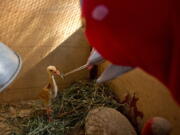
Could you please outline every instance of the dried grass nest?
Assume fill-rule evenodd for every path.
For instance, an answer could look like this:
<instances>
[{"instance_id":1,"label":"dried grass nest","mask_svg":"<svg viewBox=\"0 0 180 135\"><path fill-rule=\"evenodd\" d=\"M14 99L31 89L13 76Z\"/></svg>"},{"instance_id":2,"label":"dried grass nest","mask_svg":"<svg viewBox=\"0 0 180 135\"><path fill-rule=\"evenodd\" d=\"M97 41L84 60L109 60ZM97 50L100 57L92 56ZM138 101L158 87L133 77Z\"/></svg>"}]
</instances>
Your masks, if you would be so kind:
<instances>
[{"instance_id":1,"label":"dried grass nest","mask_svg":"<svg viewBox=\"0 0 180 135\"><path fill-rule=\"evenodd\" d=\"M63 91L59 92L58 96L53 102L53 103L52 107L54 111L52 115L52 121L49 122L47 118L46 114L41 108L35 107L29 116L23 117L18 117L11 119L7 120L9 124L16 126L19 130L11 132L11 135L65 135L69 134L72 135L77 133L78 135L83 134L81 135L85 134L84 131L85 119L89 111L95 108L100 107L108 107L113 108L119 110L123 109L123 104L120 104L116 99L116 97L112 92L108 86L104 84L98 85L93 81L80 81L73 83L70 87L63 90Z\"/></svg>"}]
</instances>

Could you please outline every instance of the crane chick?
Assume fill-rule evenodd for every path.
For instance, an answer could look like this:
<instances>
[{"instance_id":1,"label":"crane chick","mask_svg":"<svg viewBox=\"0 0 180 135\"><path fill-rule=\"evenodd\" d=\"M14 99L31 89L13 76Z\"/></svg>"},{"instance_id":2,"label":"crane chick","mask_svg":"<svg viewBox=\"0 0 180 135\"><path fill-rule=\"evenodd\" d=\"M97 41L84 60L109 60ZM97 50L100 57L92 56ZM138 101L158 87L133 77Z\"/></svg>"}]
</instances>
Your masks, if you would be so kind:
<instances>
[{"instance_id":1,"label":"crane chick","mask_svg":"<svg viewBox=\"0 0 180 135\"><path fill-rule=\"evenodd\" d=\"M59 70L54 66L48 66L47 68L48 78L48 82L44 88L40 91L38 95L38 99L40 99L43 103L46 109L46 112L49 119L50 117L50 116L53 111L51 108L52 100L57 97L58 92L58 88L57 84L55 80L55 76L59 76L61 75Z\"/></svg>"}]
</instances>

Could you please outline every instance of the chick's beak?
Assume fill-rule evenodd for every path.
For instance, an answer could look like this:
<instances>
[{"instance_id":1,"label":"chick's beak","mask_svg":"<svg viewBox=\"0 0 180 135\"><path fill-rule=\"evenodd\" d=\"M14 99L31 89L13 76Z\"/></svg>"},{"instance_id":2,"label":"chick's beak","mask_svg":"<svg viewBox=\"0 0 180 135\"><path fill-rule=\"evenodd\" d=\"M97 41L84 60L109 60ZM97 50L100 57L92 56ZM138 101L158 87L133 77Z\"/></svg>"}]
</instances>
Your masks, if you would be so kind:
<instances>
[{"instance_id":1,"label":"chick's beak","mask_svg":"<svg viewBox=\"0 0 180 135\"><path fill-rule=\"evenodd\" d=\"M56 70L55 73L56 75L60 76L61 74L59 70Z\"/></svg>"}]
</instances>

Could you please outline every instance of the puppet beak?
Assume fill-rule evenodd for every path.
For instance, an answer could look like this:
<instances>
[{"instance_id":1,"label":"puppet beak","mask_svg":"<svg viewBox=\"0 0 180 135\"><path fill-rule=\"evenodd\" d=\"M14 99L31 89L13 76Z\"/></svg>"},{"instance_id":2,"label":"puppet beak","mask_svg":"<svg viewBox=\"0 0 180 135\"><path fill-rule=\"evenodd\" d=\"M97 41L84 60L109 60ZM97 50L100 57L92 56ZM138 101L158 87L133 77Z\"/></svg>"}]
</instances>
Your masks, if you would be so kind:
<instances>
[{"instance_id":1,"label":"puppet beak","mask_svg":"<svg viewBox=\"0 0 180 135\"><path fill-rule=\"evenodd\" d=\"M88 68L89 69L91 69L93 66L94 65L98 64L103 61L104 61L104 58L93 48L87 62Z\"/></svg>"},{"instance_id":2,"label":"puppet beak","mask_svg":"<svg viewBox=\"0 0 180 135\"><path fill-rule=\"evenodd\" d=\"M129 71L133 69L132 67L118 66L119 65L110 64L100 76L97 80L96 82L98 83L102 83L106 81L111 80Z\"/></svg>"},{"instance_id":3,"label":"puppet beak","mask_svg":"<svg viewBox=\"0 0 180 135\"><path fill-rule=\"evenodd\" d=\"M115 64L110 64L100 76L97 80L97 83L102 83L106 81L111 80L129 71L133 69L132 67L123 66L113 65ZM93 65L99 64L100 63L105 60L97 51L93 48L87 62L88 68L89 69L91 69Z\"/></svg>"}]
</instances>

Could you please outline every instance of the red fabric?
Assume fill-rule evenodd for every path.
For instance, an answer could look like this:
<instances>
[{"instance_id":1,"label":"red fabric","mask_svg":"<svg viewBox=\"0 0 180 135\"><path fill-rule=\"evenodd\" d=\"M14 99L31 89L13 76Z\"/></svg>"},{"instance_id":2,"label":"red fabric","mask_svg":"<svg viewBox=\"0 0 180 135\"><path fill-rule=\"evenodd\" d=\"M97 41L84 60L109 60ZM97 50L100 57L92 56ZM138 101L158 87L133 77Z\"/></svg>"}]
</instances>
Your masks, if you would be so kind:
<instances>
[{"instance_id":1,"label":"red fabric","mask_svg":"<svg viewBox=\"0 0 180 135\"><path fill-rule=\"evenodd\" d=\"M180 54L179 18L180 14L178 10L180 10L180 3L178 3L178 0L151 0L147 1L143 0L83 0L82 9L82 15L86 21L86 28L85 33L88 39L90 44L99 51L104 58L110 61L115 64L119 65L138 66L156 77L161 81L168 87L169 87L172 94L178 103L180 104L180 84L179 86L180 73L178 69L180 69ZM92 13L97 6L102 5L108 8L108 13L103 20L99 21L92 17Z\"/></svg>"},{"instance_id":2,"label":"red fabric","mask_svg":"<svg viewBox=\"0 0 180 135\"><path fill-rule=\"evenodd\" d=\"M153 135L152 127L153 121L153 119L151 119L147 121L144 126L141 132L141 135Z\"/></svg>"}]
</instances>

